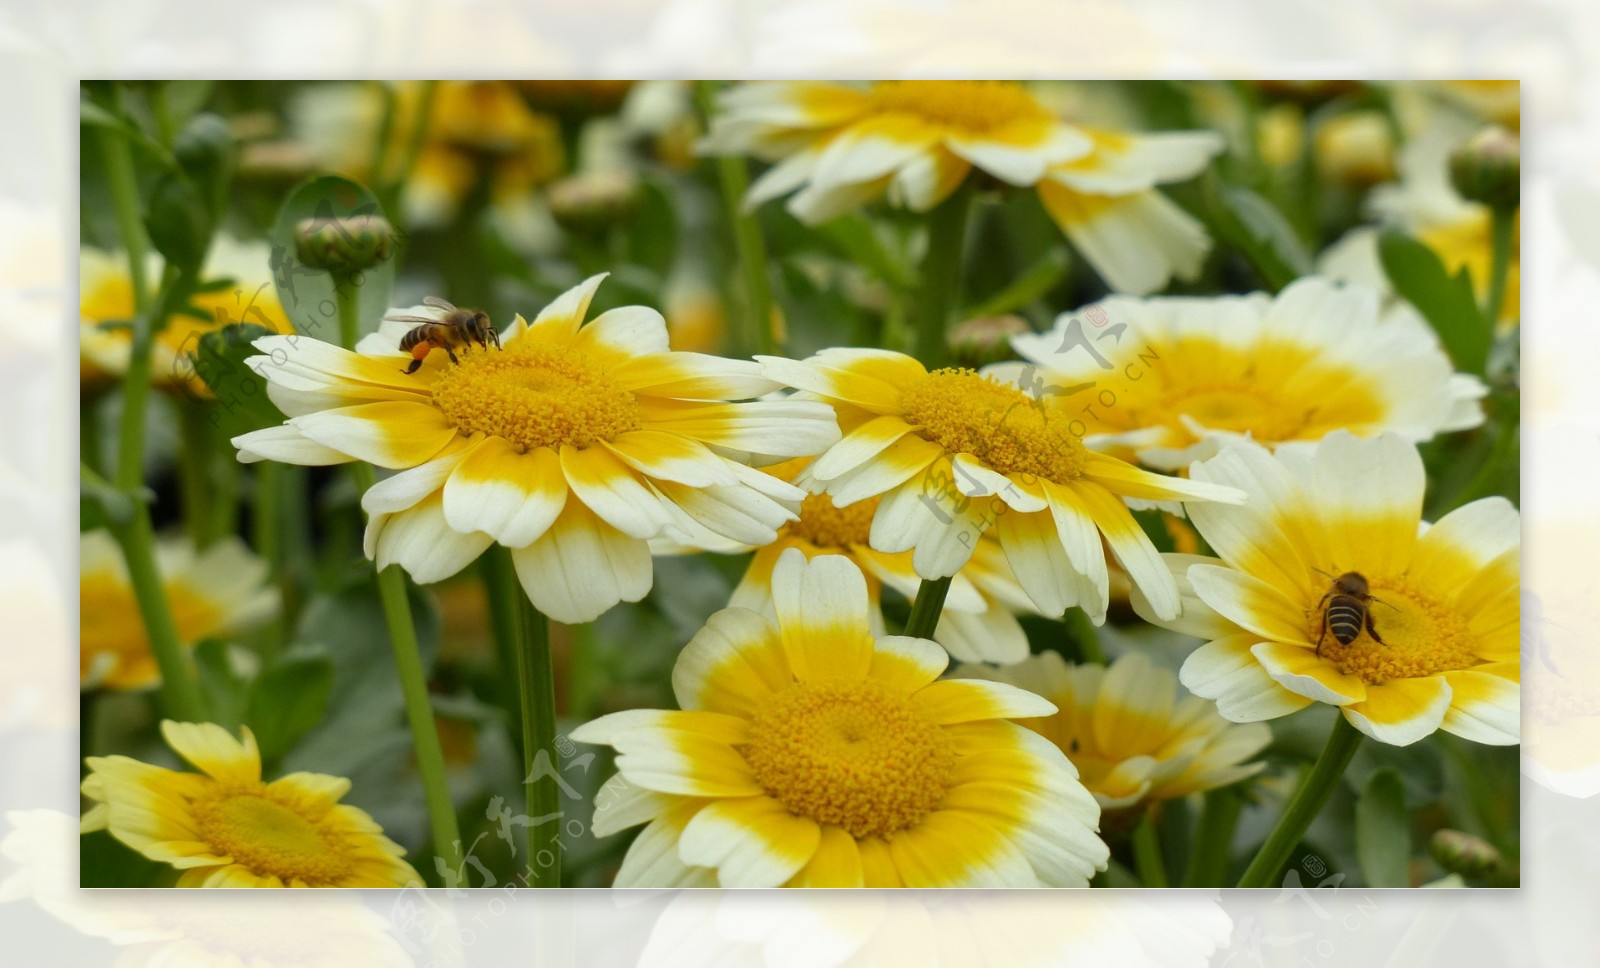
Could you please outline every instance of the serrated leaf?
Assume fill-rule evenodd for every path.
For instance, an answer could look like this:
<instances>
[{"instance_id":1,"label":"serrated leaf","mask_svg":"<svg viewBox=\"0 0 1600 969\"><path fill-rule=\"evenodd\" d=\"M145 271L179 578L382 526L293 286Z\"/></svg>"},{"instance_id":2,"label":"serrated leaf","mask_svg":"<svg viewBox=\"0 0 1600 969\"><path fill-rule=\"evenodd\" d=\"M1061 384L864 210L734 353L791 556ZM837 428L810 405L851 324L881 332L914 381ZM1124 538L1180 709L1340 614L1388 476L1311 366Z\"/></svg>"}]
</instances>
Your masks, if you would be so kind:
<instances>
[{"instance_id":1,"label":"serrated leaf","mask_svg":"<svg viewBox=\"0 0 1600 969\"><path fill-rule=\"evenodd\" d=\"M1411 844L1410 821L1405 805L1404 787L1399 771L1387 767L1374 772L1368 779L1356 803L1355 820L1356 854L1361 873L1369 887L1409 887L1409 865Z\"/></svg>"},{"instance_id":2,"label":"serrated leaf","mask_svg":"<svg viewBox=\"0 0 1600 969\"><path fill-rule=\"evenodd\" d=\"M215 399L207 402L212 408L209 412L221 431L229 437L280 424L285 417L267 397L265 379L245 361L260 353L253 346L253 341L273 333L271 329L253 323L238 323L205 333L197 338L194 347L185 347L196 375L205 383Z\"/></svg>"},{"instance_id":3,"label":"serrated leaf","mask_svg":"<svg viewBox=\"0 0 1600 969\"><path fill-rule=\"evenodd\" d=\"M1484 320L1475 297L1470 277L1464 267L1452 277L1437 252L1399 230L1387 230L1378 238L1379 258L1392 287L1424 317L1437 334L1458 371L1475 374L1484 372L1493 338L1493 328Z\"/></svg>"},{"instance_id":4,"label":"serrated leaf","mask_svg":"<svg viewBox=\"0 0 1600 969\"><path fill-rule=\"evenodd\" d=\"M264 762L274 762L287 752L301 736L320 723L327 708L333 685L333 665L320 650L301 649L284 655L263 670L250 687L244 718L255 734Z\"/></svg>"},{"instance_id":5,"label":"serrated leaf","mask_svg":"<svg viewBox=\"0 0 1600 969\"><path fill-rule=\"evenodd\" d=\"M326 175L310 178L291 192L277 215L269 237L272 246L270 260L281 306L299 333L330 343L339 344L340 334L333 278L328 272L299 262L295 237L296 226L301 220L314 217L347 218L364 215L385 215L377 197L363 185L341 176ZM373 333L390 305L399 254L361 272L358 282L360 334ZM398 233L394 241L398 244L404 240Z\"/></svg>"}]
</instances>

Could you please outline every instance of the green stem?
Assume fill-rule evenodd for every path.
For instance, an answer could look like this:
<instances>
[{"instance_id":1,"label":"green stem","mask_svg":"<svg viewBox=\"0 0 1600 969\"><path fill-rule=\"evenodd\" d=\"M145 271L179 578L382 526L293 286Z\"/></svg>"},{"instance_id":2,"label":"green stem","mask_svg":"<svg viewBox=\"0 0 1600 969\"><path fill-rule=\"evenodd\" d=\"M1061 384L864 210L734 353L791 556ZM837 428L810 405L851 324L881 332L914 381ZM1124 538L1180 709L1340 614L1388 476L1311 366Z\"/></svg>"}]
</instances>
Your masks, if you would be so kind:
<instances>
[{"instance_id":1,"label":"green stem","mask_svg":"<svg viewBox=\"0 0 1600 969\"><path fill-rule=\"evenodd\" d=\"M560 789L553 778L545 778L535 773L538 755L545 751L553 770L560 771L559 754L555 746L556 728L554 676L548 619L522 594L518 599L520 607L518 662L518 681L520 686L525 805L528 817L536 821L549 818L556 819L557 838L535 840L536 825L531 823L524 828L526 839L526 863L532 871L531 887L560 887L562 858L559 815L561 810ZM547 863L542 859L546 851L552 856Z\"/></svg>"},{"instance_id":2,"label":"green stem","mask_svg":"<svg viewBox=\"0 0 1600 969\"><path fill-rule=\"evenodd\" d=\"M1070 640L1076 648L1077 662L1091 664L1106 665L1107 659L1099 640L1098 632L1092 621L1081 607L1070 607L1061 619Z\"/></svg>"},{"instance_id":3,"label":"green stem","mask_svg":"<svg viewBox=\"0 0 1600 969\"><path fill-rule=\"evenodd\" d=\"M205 412L195 404L180 401L177 405L180 423L179 474L182 511L186 529L198 548L206 548L218 537L211 514L209 472L212 461L212 436Z\"/></svg>"},{"instance_id":4,"label":"green stem","mask_svg":"<svg viewBox=\"0 0 1600 969\"><path fill-rule=\"evenodd\" d=\"M744 341L746 350L755 354L773 354L781 349L773 331L772 308L773 304L765 243L754 213L746 210L744 200L749 184L747 165L743 158L724 154L716 160L724 204L733 226L736 250L744 285L747 316ZM701 80L696 86L697 102L708 124L714 113L715 83Z\"/></svg>"},{"instance_id":5,"label":"green stem","mask_svg":"<svg viewBox=\"0 0 1600 969\"><path fill-rule=\"evenodd\" d=\"M273 462L261 462L254 469L254 496L252 520L252 543L257 554L268 563L270 576L280 590L281 609L266 637L268 657L275 655L287 641L291 623L291 589L285 565L282 522L283 512L283 467Z\"/></svg>"},{"instance_id":6,"label":"green stem","mask_svg":"<svg viewBox=\"0 0 1600 969\"><path fill-rule=\"evenodd\" d=\"M949 355L947 332L958 295L967 226L972 205L973 190L969 184L958 189L929 214L927 247L921 266L914 355L930 369L946 364Z\"/></svg>"},{"instance_id":7,"label":"green stem","mask_svg":"<svg viewBox=\"0 0 1600 969\"><path fill-rule=\"evenodd\" d=\"M1154 808L1147 810L1132 832L1132 844L1136 870L1145 887L1161 888L1169 885L1162 855L1162 851L1156 826Z\"/></svg>"},{"instance_id":8,"label":"green stem","mask_svg":"<svg viewBox=\"0 0 1600 969\"><path fill-rule=\"evenodd\" d=\"M1364 736L1340 713L1336 718L1333 729L1321 754L1305 777L1274 828L1241 878L1237 887L1244 888L1271 887L1282 871L1290 855L1335 788Z\"/></svg>"},{"instance_id":9,"label":"green stem","mask_svg":"<svg viewBox=\"0 0 1600 969\"><path fill-rule=\"evenodd\" d=\"M162 707L167 718L185 722L203 722L207 719L206 706L191 659L181 642L157 564L154 532L147 505L142 501L134 500L132 519L113 528L112 532L121 547L152 653L160 670Z\"/></svg>"},{"instance_id":10,"label":"green stem","mask_svg":"<svg viewBox=\"0 0 1600 969\"><path fill-rule=\"evenodd\" d=\"M492 545L479 560L481 575L486 591L499 669L499 680L495 686L495 695L505 714L509 731L512 735L519 763L522 759L522 742L519 726L522 720L519 697L520 643L519 624L521 620L519 600L526 597L516 576L509 550L502 546Z\"/></svg>"},{"instance_id":11,"label":"green stem","mask_svg":"<svg viewBox=\"0 0 1600 969\"><path fill-rule=\"evenodd\" d=\"M1206 794L1183 887L1221 887L1228 872L1233 836L1244 802L1236 788L1230 787L1211 791Z\"/></svg>"},{"instance_id":12,"label":"green stem","mask_svg":"<svg viewBox=\"0 0 1600 969\"><path fill-rule=\"evenodd\" d=\"M422 781L434 851L442 866L441 874L447 887L459 887L464 874L462 846L456 815L449 789L443 752L433 712L404 576L397 565L377 570L377 582L398 675L400 680L419 773ZM359 328L359 290L348 276L334 275L341 340L346 349L354 348ZM377 483L374 467L359 462L352 466L359 490L363 495Z\"/></svg>"},{"instance_id":13,"label":"green stem","mask_svg":"<svg viewBox=\"0 0 1600 969\"><path fill-rule=\"evenodd\" d=\"M1491 259L1489 283L1484 309L1484 318L1492 332L1497 326L1503 313L1517 212L1516 208L1496 207L1491 210Z\"/></svg>"},{"instance_id":14,"label":"green stem","mask_svg":"<svg viewBox=\"0 0 1600 969\"><path fill-rule=\"evenodd\" d=\"M904 636L931 639L937 626L953 576L932 580L924 579L920 584L904 630Z\"/></svg>"},{"instance_id":15,"label":"green stem","mask_svg":"<svg viewBox=\"0 0 1600 969\"><path fill-rule=\"evenodd\" d=\"M115 130L99 128L102 155L122 242L129 259L129 276L136 310L142 312L148 307L150 292L146 275L148 242L144 227L132 155L127 141Z\"/></svg>"}]
</instances>

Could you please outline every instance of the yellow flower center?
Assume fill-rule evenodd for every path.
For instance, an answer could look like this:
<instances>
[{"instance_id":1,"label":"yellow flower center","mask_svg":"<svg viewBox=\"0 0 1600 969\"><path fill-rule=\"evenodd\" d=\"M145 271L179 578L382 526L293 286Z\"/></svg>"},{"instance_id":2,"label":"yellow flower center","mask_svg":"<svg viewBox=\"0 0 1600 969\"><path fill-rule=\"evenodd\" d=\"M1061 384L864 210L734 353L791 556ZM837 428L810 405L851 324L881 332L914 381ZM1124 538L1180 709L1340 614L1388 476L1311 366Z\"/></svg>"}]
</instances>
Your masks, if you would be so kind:
<instances>
[{"instance_id":1,"label":"yellow flower center","mask_svg":"<svg viewBox=\"0 0 1600 969\"><path fill-rule=\"evenodd\" d=\"M870 104L879 112L911 114L927 121L974 133L987 132L1016 121L1050 119L1050 113L1023 86L1007 81L933 80L878 82L869 93Z\"/></svg>"},{"instance_id":2,"label":"yellow flower center","mask_svg":"<svg viewBox=\"0 0 1600 969\"><path fill-rule=\"evenodd\" d=\"M341 845L313 818L268 796L262 789L225 791L217 796L195 801L191 808L202 838L218 854L231 856L234 862L258 874L275 876L287 883L297 879L311 886L336 885L351 869L351 860L341 851Z\"/></svg>"},{"instance_id":3,"label":"yellow flower center","mask_svg":"<svg viewBox=\"0 0 1600 969\"><path fill-rule=\"evenodd\" d=\"M641 427L637 400L578 351L520 340L507 345L504 350L471 348L457 351L460 363L443 367L432 387L434 402L465 436L477 433L501 437L523 451L566 444L581 448Z\"/></svg>"},{"instance_id":4,"label":"yellow flower center","mask_svg":"<svg viewBox=\"0 0 1600 969\"><path fill-rule=\"evenodd\" d=\"M836 508L830 495L809 495L802 500L799 519L787 526L789 533L804 539L821 548L848 548L852 545L868 545L871 524L880 500L875 496L841 508Z\"/></svg>"},{"instance_id":5,"label":"yellow flower center","mask_svg":"<svg viewBox=\"0 0 1600 969\"><path fill-rule=\"evenodd\" d=\"M901 401L905 419L922 430L923 435L952 454L968 453L999 473L1031 476L1059 483L1075 479L1082 474L1089 453L1077 434L1070 432L1072 421L1049 410L1017 389L967 369L943 369L932 372L902 392Z\"/></svg>"},{"instance_id":6,"label":"yellow flower center","mask_svg":"<svg viewBox=\"0 0 1600 969\"><path fill-rule=\"evenodd\" d=\"M159 675L142 623L128 619L139 615L137 602L128 583L117 575L108 573L93 573L80 576L80 670L87 676L99 656L110 655L117 659L104 685L115 688L137 688L155 683ZM217 628L222 618L221 609L183 581L174 579L166 582L167 599L181 643L190 645Z\"/></svg>"},{"instance_id":7,"label":"yellow flower center","mask_svg":"<svg viewBox=\"0 0 1600 969\"><path fill-rule=\"evenodd\" d=\"M915 825L944 799L955 757L940 728L913 708L907 696L870 681L799 683L776 697L752 722L744 754L762 786L792 812L822 824L836 825L857 838L887 836Z\"/></svg>"},{"instance_id":8,"label":"yellow flower center","mask_svg":"<svg viewBox=\"0 0 1600 969\"><path fill-rule=\"evenodd\" d=\"M1323 617L1328 604L1312 603L1306 617L1312 641L1322 638L1321 654L1347 675L1354 675L1373 685L1396 679L1425 677L1446 671L1464 669L1479 664L1464 618L1451 608L1400 580L1369 578L1372 601L1367 604L1372 623L1382 641L1377 643L1364 628L1348 645L1338 643L1331 629L1322 637Z\"/></svg>"},{"instance_id":9,"label":"yellow flower center","mask_svg":"<svg viewBox=\"0 0 1600 969\"><path fill-rule=\"evenodd\" d=\"M1183 388L1169 395L1160 405L1170 416L1168 422L1172 427L1183 427L1177 415L1187 416L1208 428L1252 434L1257 439L1272 442L1293 440L1300 434L1315 411L1315 406L1296 407L1278 400L1274 395L1253 387L1223 384Z\"/></svg>"}]
</instances>

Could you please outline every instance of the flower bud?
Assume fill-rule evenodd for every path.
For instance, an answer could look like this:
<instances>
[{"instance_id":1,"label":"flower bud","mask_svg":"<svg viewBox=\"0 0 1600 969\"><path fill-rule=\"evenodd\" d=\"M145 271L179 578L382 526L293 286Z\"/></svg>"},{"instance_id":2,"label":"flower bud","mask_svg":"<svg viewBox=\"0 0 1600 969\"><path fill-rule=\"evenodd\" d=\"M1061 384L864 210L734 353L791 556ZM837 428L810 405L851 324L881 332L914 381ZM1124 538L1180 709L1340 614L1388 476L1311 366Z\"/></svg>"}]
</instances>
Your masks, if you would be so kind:
<instances>
[{"instance_id":1,"label":"flower bud","mask_svg":"<svg viewBox=\"0 0 1600 969\"><path fill-rule=\"evenodd\" d=\"M1453 829L1439 829L1432 837L1430 847L1433 858L1446 870L1467 877L1481 878L1492 874L1501 868L1503 860L1498 850L1491 844L1482 838Z\"/></svg>"},{"instance_id":2,"label":"flower bud","mask_svg":"<svg viewBox=\"0 0 1600 969\"><path fill-rule=\"evenodd\" d=\"M375 214L363 214L344 217L314 217L301 220L296 226L295 235L298 259L305 265L337 274L346 275L366 269L385 261L393 255L394 229L387 220Z\"/></svg>"},{"instance_id":3,"label":"flower bud","mask_svg":"<svg viewBox=\"0 0 1600 969\"><path fill-rule=\"evenodd\" d=\"M1342 184L1364 186L1388 180L1395 176L1394 139L1388 121L1380 112L1367 110L1343 113L1330 118L1318 127L1315 138L1315 151L1318 168L1334 181Z\"/></svg>"},{"instance_id":4,"label":"flower bud","mask_svg":"<svg viewBox=\"0 0 1600 969\"><path fill-rule=\"evenodd\" d=\"M566 230L576 232L594 232L603 230L631 217L637 208L641 196L638 177L625 170L609 169L574 175L552 183L548 189L548 202L552 216Z\"/></svg>"},{"instance_id":5,"label":"flower bud","mask_svg":"<svg viewBox=\"0 0 1600 969\"><path fill-rule=\"evenodd\" d=\"M1014 315L999 315L969 319L952 327L948 336L951 353L960 366L976 368L1014 357L1010 343L1011 336L1032 332L1026 320Z\"/></svg>"},{"instance_id":6,"label":"flower bud","mask_svg":"<svg viewBox=\"0 0 1600 969\"><path fill-rule=\"evenodd\" d=\"M1481 130L1453 153L1450 159L1450 172L1452 183L1459 194L1470 201L1479 202L1497 209L1515 209L1520 203L1520 139L1500 126L1490 126Z\"/></svg>"}]
</instances>

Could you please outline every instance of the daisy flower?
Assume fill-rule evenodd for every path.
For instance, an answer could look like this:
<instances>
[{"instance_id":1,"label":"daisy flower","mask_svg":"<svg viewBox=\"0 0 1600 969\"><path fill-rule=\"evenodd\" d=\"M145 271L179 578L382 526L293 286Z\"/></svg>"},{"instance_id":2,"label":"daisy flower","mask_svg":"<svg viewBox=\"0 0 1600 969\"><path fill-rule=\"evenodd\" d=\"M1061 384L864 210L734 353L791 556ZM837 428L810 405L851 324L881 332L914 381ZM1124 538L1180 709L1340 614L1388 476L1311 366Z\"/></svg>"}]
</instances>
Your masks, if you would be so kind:
<instances>
[{"instance_id":1,"label":"daisy flower","mask_svg":"<svg viewBox=\"0 0 1600 969\"><path fill-rule=\"evenodd\" d=\"M1051 217L1112 289L1141 295L1163 287L1174 274L1187 279L1197 272L1210 244L1200 224L1154 188L1196 176L1223 147L1223 140L1214 132L1129 133L1073 124L1058 116L1027 87L1015 82L915 80L854 85L817 81L747 82L725 92L705 143L717 154L748 154L776 164L751 186L746 202L750 206L794 192L788 210L807 224L819 224L885 195L892 204L926 213L952 194L974 170L1013 187L1035 189Z\"/></svg>"},{"instance_id":2,"label":"daisy flower","mask_svg":"<svg viewBox=\"0 0 1600 969\"><path fill-rule=\"evenodd\" d=\"M206 638L245 631L269 619L279 609L279 593L268 585L268 567L232 535L198 551L187 539L163 539L157 546L158 567L180 642L189 648ZM107 531L92 531L80 535L80 684L83 689L141 690L159 685L161 675L148 640L121 551Z\"/></svg>"},{"instance_id":3,"label":"daisy flower","mask_svg":"<svg viewBox=\"0 0 1600 969\"><path fill-rule=\"evenodd\" d=\"M1181 578L1184 606L1180 620L1160 617L1136 593L1135 610L1155 624L1209 640L1185 661L1179 676L1189 691L1216 701L1221 714L1236 723L1273 719L1318 702L1336 705L1351 725L1380 742L1406 746L1441 729L1486 744L1516 744L1519 737L1520 515L1503 497L1480 499L1451 512L1430 526L1420 520L1426 475L1416 447L1395 433L1364 440L1341 431L1316 443L1287 445L1273 454L1251 443L1230 444L1219 456L1194 466L1193 478L1244 488L1253 500L1238 507L1191 505L1190 518L1220 558L1168 555L1169 567ZM1324 626L1334 578L1352 571L1364 577L1370 590L1369 626L1345 644Z\"/></svg>"},{"instance_id":4,"label":"daisy flower","mask_svg":"<svg viewBox=\"0 0 1600 969\"><path fill-rule=\"evenodd\" d=\"M571 732L572 740L615 747L618 773L598 793L592 830L600 838L643 823L616 877L616 886L999 887L1082 885L1107 862L1108 850L1095 834L1099 809L1060 750L1006 718L1049 715L1049 701L1001 683L937 680L948 662L943 649L925 639L872 636L865 578L847 559L830 555L810 560L793 548L781 556L772 580L776 622L739 607L718 611L679 656L672 677L680 711L633 710L602 717Z\"/></svg>"},{"instance_id":5,"label":"daisy flower","mask_svg":"<svg viewBox=\"0 0 1600 969\"><path fill-rule=\"evenodd\" d=\"M755 552L728 604L774 617L772 581L777 563L786 549L798 549L809 559L822 555L843 555L865 574L874 633L882 634L885 628L880 605L882 589L885 585L914 600L920 582L909 552L891 554L875 551L869 544L870 526L880 499L872 498L838 509L826 495L810 494L800 503L799 518L780 527L776 541L762 547L706 544L700 547L656 547L657 554L707 550L725 553ZM1027 637L1013 612L1034 612L1033 605L1015 578L998 543L989 535L980 540L970 561L955 575L932 639L944 646L955 660L1012 664L1028 656ZM811 459L801 458L765 469L786 481L802 480Z\"/></svg>"},{"instance_id":6,"label":"daisy flower","mask_svg":"<svg viewBox=\"0 0 1600 969\"><path fill-rule=\"evenodd\" d=\"M659 312L638 306L617 308L583 323L591 300L604 276L595 276L558 297L530 325L519 316L500 332L501 348L459 350L457 364L436 348L415 373L405 373L411 356L397 348L410 323L386 321L353 352L304 337L263 337L251 362L268 380L268 395L289 417L285 424L234 438L242 459L320 465L359 460L400 471L368 490L361 503L370 516L363 547L380 568L397 563L421 584L454 575L496 541L510 549L523 586L535 606L561 623L588 622L619 602L641 600L653 584L649 540L683 517L727 539L757 546L771 542L805 492L748 466L753 456L774 459L817 453L839 437L832 411L821 402L793 400L736 401L769 393L782 387L751 362L669 350L666 326ZM439 311L416 306L396 312L414 316Z\"/></svg>"},{"instance_id":7,"label":"daisy flower","mask_svg":"<svg viewBox=\"0 0 1600 969\"><path fill-rule=\"evenodd\" d=\"M1091 444L1128 450L1147 466L1173 472L1214 453L1223 441L1247 437L1271 448L1290 441L1314 441L1339 428L1369 437L1389 430L1419 443L1440 433L1478 426L1484 418L1479 401L1487 390L1477 377L1456 373L1432 331L1413 311L1397 309L1380 313L1378 292L1363 286L1338 286L1325 279L1304 278L1274 296L1160 297L1142 300L1114 296L1084 310L1058 317L1051 332L1013 336L1013 348L1030 363L1020 371L1054 391L1086 426Z\"/></svg>"},{"instance_id":8,"label":"daisy flower","mask_svg":"<svg viewBox=\"0 0 1600 969\"><path fill-rule=\"evenodd\" d=\"M1157 667L1139 653L1127 653L1108 666L1069 664L1058 654L1049 651L1009 667L959 666L954 675L1001 681L1047 698L1059 709L1052 716L1017 721L1043 735L1069 756L1085 785L1106 812L1121 811L1231 785L1262 770L1262 761L1244 763L1271 743L1271 731L1263 724L1233 724L1216 712L1215 704L1181 690L1175 672Z\"/></svg>"},{"instance_id":9,"label":"daisy flower","mask_svg":"<svg viewBox=\"0 0 1600 969\"><path fill-rule=\"evenodd\" d=\"M403 858L404 853L363 810L338 803L352 786L346 778L297 771L270 783L262 781L260 752L248 727L243 728L242 743L217 724L162 721L161 732L168 745L202 773L169 770L124 756L85 758L90 770L82 785L83 794L95 805L82 817L82 831L103 830L146 857L181 870L178 887L402 887L422 884L419 876Z\"/></svg>"},{"instance_id":10,"label":"daisy flower","mask_svg":"<svg viewBox=\"0 0 1600 969\"><path fill-rule=\"evenodd\" d=\"M831 348L803 361L761 357L769 375L835 404L845 435L807 470L809 483L830 495L838 508L880 497L868 534L871 548L886 553L913 552L913 569L925 581L954 575L971 558L981 536L992 528L1020 585L1043 614L1057 617L1074 605L1082 607L1098 625L1104 621L1109 591L1107 560L1102 540L1165 617L1177 617L1180 602L1173 578L1123 500L1240 501L1245 496L1233 488L1153 474L1084 446L1082 422L1050 397L1033 395L1016 385L967 369L928 370L911 356L879 349Z\"/></svg>"},{"instance_id":11,"label":"daisy flower","mask_svg":"<svg viewBox=\"0 0 1600 969\"><path fill-rule=\"evenodd\" d=\"M1440 122L1411 137L1398 154L1399 180L1375 187L1368 199L1368 209L1384 227L1398 227L1433 249L1453 276L1465 268L1480 302L1487 298L1492 259L1491 212L1487 206L1463 199L1451 184L1448 166L1449 154L1470 136L1472 131ZM1365 226L1352 230L1326 250L1317 262L1320 273L1370 285L1388 294L1393 292L1378 255L1379 227ZM1503 331L1520 318L1520 215L1519 211L1507 274L1505 298L1499 309L1497 323Z\"/></svg>"},{"instance_id":12,"label":"daisy flower","mask_svg":"<svg viewBox=\"0 0 1600 969\"><path fill-rule=\"evenodd\" d=\"M151 345L151 376L155 387L209 397L211 392L195 372L191 359L203 335L233 323L254 323L283 334L294 332L274 285L268 244L243 242L226 235L217 236L208 255L202 276L207 279L233 278L234 284L225 289L193 294L189 302L204 318L181 313L170 318ZM136 315L132 281L126 254L87 247L80 251L80 383L89 387L125 375L131 354L132 332L129 326ZM163 269L159 255L148 259L146 279L159 280Z\"/></svg>"}]
</instances>

